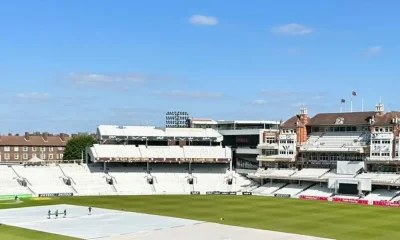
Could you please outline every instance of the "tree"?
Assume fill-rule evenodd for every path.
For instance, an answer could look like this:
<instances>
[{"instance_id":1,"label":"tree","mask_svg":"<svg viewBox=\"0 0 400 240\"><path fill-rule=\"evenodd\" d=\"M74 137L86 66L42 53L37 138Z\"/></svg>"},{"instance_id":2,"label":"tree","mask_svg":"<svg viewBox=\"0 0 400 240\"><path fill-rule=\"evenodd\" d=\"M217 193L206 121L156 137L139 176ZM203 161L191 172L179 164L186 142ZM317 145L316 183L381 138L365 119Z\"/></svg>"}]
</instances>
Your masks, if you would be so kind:
<instances>
[{"instance_id":1,"label":"tree","mask_svg":"<svg viewBox=\"0 0 400 240\"><path fill-rule=\"evenodd\" d=\"M63 160L74 160L81 159L82 157L82 152L84 152L86 147L90 147L97 142L95 138L89 135L76 135L78 136L73 136L68 142L65 149L63 157Z\"/></svg>"}]
</instances>

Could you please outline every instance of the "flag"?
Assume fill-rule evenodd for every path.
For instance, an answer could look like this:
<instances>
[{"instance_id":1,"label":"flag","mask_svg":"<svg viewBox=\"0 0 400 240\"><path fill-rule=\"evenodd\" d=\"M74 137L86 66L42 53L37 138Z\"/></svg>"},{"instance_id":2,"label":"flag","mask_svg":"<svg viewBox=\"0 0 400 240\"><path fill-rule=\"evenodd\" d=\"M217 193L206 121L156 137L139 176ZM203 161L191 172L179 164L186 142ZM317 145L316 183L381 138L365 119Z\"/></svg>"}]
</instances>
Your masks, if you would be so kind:
<instances>
[{"instance_id":1,"label":"flag","mask_svg":"<svg viewBox=\"0 0 400 240\"><path fill-rule=\"evenodd\" d=\"M357 96L357 93L354 91L352 91L352 95L355 96Z\"/></svg>"},{"instance_id":2,"label":"flag","mask_svg":"<svg viewBox=\"0 0 400 240\"><path fill-rule=\"evenodd\" d=\"M341 103L345 103L346 102L345 99L341 99Z\"/></svg>"}]
</instances>

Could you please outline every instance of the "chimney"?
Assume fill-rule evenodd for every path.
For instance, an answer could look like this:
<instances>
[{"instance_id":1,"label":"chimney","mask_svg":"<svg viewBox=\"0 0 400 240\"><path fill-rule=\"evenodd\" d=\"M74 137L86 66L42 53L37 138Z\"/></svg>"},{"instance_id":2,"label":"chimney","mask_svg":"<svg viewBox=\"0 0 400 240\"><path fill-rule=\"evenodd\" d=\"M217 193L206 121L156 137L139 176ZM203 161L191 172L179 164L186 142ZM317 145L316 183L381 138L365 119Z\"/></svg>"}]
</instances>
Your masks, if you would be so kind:
<instances>
[{"instance_id":1,"label":"chimney","mask_svg":"<svg viewBox=\"0 0 400 240\"><path fill-rule=\"evenodd\" d=\"M45 131L42 135L42 138L45 139L43 140L47 142L48 140L48 133L46 132Z\"/></svg>"},{"instance_id":2,"label":"chimney","mask_svg":"<svg viewBox=\"0 0 400 240\"><path fill-rule=\"evenodd\" d=\"M60 133L60 139L64 142L66 137L64 133Z\"/></svg>"},{"instance_id":3,"label":"chimney","mask_svg":"<svg viewBox=\"0 0 400 240\"><path fill-rule=\"evenodd\" d=\"M29 141L30 140L30 136L29 132L25 132L25 140Z\"/></svg>"}]
</instances>

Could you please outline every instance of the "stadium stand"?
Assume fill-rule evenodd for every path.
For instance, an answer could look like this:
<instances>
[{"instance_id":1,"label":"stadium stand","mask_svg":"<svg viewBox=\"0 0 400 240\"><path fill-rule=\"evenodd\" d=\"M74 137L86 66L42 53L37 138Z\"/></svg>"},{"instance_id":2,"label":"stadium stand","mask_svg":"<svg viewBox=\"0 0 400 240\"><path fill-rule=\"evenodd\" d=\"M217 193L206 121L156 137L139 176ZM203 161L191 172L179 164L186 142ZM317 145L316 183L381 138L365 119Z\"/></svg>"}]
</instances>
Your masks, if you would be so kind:
<instances>
[{"instance_id":1,"label":"stadium stand","mask_svg":"<svg viewBox=\"0 0 400 240\"><path fill-rule=\"evenodd\" d=\"M289 184L280 189L275 192L275 194L279 194L286 195L295 196L297 195L306 189L312 186L314 184L312 183L304 183L302 184Z\"/></svg>"},{"instance_id":2,"label":"stadium stand","mask_svg":"<svg viewBox=\"0 0 400 240\"><path fill-rule=\"evenodd\" d=\"M328 188L326 184L322 184L322 185L317 184L313 186L300 193L300 197L306 198L309 197L329 197L333 195L333 190Z\"/></svg>"},{"instance_id":3,"label":"stadium stand","mask_svg":"<svg viewBox=\"0 0 400 240\"><path fill-rule=\"evenodd\" d=\"M109 166L108 170L108 174L109 178L113 180L113 184L117 191L121 195L144 195L153 194L153 190L149 183L147 182L146 178L147 174L145 165L141 165L128 167L120 165L118 166Z\"/></svg>"},{"instance_id":4,"label":"stadium stand","mask_svg":"<svg viewBox=\"0 0 400 240\"><path fill-rule=\"evenodd\" d=\"M270 184L272 183L268 183L263 185L258 188L254 189L252 192L256 194L267 195L272 194L286 185L288 184L286 183L276 183Z\"/></svg>"},{"instance_id":5,"label":"stadium stand","mask_svg":"<svg viewBox=\"0 0 400 240\"><path fill-rule=\"evenodd\" d=\"M303 149L312 150L317 150L317 149L326 151L333 150L338 150L350 147L359 147L363 146L367 144L370 138L370 133L360 132L324 132L322 133L311 133L307 141L304 145Z\"/></svg>"},{"instance_id":6,"label":"stadium stand","mask_svg":"<svg viewBox=\"0 0 400 240\"><path fill-rule=\"evenodd\" d=\"M192 174L195 179L194 184L194 191L206 192L209 191L229 191L227 181L227 174L226 176L227 168L225 164L221 166L216 164L192 164Z\"/></svg>"},{"instance_id":7,"label":"stadium stand","mask_svg":"<svg viewBox=\"0 0 400 240\"><path fill-rule=\"evenodd\" d=\"M394 183L398 180L400 179L400 175L391 173L362 173L356 177L360 179L366 178L364 179L372 179L372 182L377 184L382 183L387 184Z\"/></svg>"},{"instance_id":8,"label":"stadium stand","mask_svg":"<svg viewBox=\"0 0 400 240\"><path fill-rule=\"evenodd\" d=\"M297 178L302 179L307 178L314 179L318 179L329 171L330 171L330 169L316 168L305 168L291 175L292 178Z\"/></svg>"},{"instance_id":9,"label":"stadium stand","mask_svg":"<svg viewBox=\"0 0 400 240\"><path fill-rule=\"evenodd\" d=\"M64 183L63 178L63 174L58 166L14 166L13 168L18 175L28 180L28 184L30 189L36 194L73 193L72 189Z\"/></svg>"},{"instance_id":10,"label":"stadium stand","mask_svg":"<svg viewBox=\"0 0 400 240\"><path fill-rule=\"evenodd\" d=\"M295 169L275 169L275 170L269 173L264 173L263 176L268 177L288 177L296 173L298 171Z\"/></svg>"},{"instance_id":11,"label":"stadium stand","mask_svg":"<svg viewBox=\"0 0 400 240\"><path fill-rule=\"evenodd\" d=\"M376 189L363 198L365 200L372 200L370 201L379 200L390 201L400 193L400 191L392 190L392 191L385 189Z\"/></svg>"},{"instance_id":12,"label":"stadium stand","mask_svg":"<svg viewBox=\"0 0 400 240\"><path fill-rule=\"evenodd\" d=\"M107 183L106 175L102 169L98 167L92 168L87 165L67 164L63 164L61 167L64 173L72 179L74 183L73 186L76 191L76 195L113 195L118 194L114 186Z\"/></svg>"},{"instance_id":13,"label":"stadium stand","mask_svg":"<svg viewBox=\"0 0 400 240\"><path fill-rule=\"evenodd\" d=\"M5 195L26 194L31 194L32 192L26 187L21 186L21 185L18 181L19 178L12 168L6 165L0 165L0 195Z\"/></svg>"}]
</instances>

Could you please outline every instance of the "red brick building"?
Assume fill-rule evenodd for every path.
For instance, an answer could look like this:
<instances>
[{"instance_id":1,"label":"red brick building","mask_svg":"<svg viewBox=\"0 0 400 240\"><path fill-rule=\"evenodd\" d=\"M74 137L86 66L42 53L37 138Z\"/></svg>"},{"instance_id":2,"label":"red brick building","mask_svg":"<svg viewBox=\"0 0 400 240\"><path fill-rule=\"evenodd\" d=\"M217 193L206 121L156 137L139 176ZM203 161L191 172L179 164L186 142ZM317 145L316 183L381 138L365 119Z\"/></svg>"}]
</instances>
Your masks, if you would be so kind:
<instances>
[{"instance_id":1,"label":"red brick building","mask_svg":"<svg viewBox=\"0 0 400 240\"><path fill-rule=\"evenodd\" d=\"M70 136L66 134L61 133L56 135L45 133L39 133L35 134L25 133L23 136L10 134L6 135L0 135L0 162L19 162L26 161L35 157L39 158L43 160L62 160L66 144L70 138Z\"/></svg>"}]
</instances>

